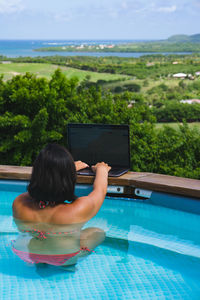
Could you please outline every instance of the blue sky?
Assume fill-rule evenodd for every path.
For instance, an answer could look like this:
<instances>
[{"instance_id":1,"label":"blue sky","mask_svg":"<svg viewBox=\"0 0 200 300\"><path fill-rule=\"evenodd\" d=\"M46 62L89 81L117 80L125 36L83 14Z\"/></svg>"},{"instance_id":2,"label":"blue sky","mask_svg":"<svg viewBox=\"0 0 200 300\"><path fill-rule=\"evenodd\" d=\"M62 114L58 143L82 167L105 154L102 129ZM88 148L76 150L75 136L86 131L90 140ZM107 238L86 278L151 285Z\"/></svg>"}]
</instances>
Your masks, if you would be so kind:
<instances>
[{"instance_id":1,"label":"blue sky","mask_svg":"<svg viewBox=\"0 0 200 300\"><path fill-rule=\"evenodd\" d=\"M159 39L166 38L174 34L194 34L200 32L200 0L139 0L53 0L0 0L0 39Z\"/></svg>"}]
</instances>

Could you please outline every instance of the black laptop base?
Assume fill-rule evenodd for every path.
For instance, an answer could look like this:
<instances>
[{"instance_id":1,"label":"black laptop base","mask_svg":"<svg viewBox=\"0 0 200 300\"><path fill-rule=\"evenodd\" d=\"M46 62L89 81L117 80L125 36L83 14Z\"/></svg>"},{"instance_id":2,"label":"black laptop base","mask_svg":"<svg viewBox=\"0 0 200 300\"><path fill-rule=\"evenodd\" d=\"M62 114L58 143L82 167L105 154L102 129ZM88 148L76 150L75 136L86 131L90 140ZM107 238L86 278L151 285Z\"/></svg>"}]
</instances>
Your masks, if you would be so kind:
<instances>
[{"instance_id":1,"label":"black laptop base","mask_svg":"<svg viewBox=\"0 0 200 300\"><path fill-rule=\"evenodd\" d=\"M128 170L123 168L119 169L116 169L114 168L110 170L108 174L109 177L118 177L128 172ZM92 169L88 167L88 168L83 169L79 171L77 171L77 174L80 175L91 176L95 176L95 174L92 170Z\"/></svg>"}]
</instances>

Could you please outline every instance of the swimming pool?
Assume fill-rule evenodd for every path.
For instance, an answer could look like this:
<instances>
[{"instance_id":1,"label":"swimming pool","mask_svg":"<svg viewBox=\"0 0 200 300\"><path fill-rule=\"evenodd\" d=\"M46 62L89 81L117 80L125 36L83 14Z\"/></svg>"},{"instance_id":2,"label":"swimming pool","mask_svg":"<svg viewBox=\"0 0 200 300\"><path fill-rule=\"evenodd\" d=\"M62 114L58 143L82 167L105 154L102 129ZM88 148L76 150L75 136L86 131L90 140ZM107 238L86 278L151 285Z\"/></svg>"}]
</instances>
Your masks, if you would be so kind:
<instances>
[{"instance_id":1,"label":"swimming pool","mask_svg":"<svg viewBox=\"0 0 200 300\"><path fill-rule=\"evenodd\" d=\"M1 230L0 241L0 287L1 299L115 299L200 299L200 201L193 199L153 192L149 200L107 197L102 207L97 215L87 223L85 227L96 226L105 230L107 237L106 241L95 249L95 253L80 261L75 272L69 272L61 270L53 266L37 267L28 265L14 255L11 249L11 241L17 237L18 232L12 218L12 202L15 197L26 190L27 182L7 180L1 180L0 185L0 226ZM90 191L91 185L76 185L76 195L85 195Z\"/></svg>"}]
</instances>

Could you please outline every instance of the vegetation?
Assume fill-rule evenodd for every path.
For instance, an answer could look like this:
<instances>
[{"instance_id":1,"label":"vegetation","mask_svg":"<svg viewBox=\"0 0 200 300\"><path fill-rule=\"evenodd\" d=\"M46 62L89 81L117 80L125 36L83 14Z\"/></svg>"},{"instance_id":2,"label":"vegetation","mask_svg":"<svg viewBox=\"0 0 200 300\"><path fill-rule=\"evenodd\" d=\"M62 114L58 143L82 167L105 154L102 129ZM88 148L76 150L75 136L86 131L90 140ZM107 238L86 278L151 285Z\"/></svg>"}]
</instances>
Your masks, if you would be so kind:
<instances>
[{"instance_id":1,"label":"vegetation","mask_svg":"<svg viewBox=\"0 0 200 300\"><path fill-rule=\"evenodd\" d=\"M200 43L200 34L188 35L180 34L182 35L174 35L168 38L167 41L170 42L177 42L182 43L187 42L196 43Z\"/></svg>"},{"instance_id":2,"label":"vegetation","mask_svg":"<svg viewBox=\"0 0 200 300\"><path fill-rule=\"evenodd\" d=\"M2 56L0 60L7 63L0 64L0 73L4 73L4 80L9 79L18 74L24 74L28 71L38 76L44 76L49 79L59 65L63 73L69 78L76 76L79 80L79 85L83 80L87 87L94 85L101 87L105 91L110 91L115 94L119 94L127 91L132 93L132 103L137 102L141 102L152 107L152 112L159 122L172 122L185 120L189 122L199 121L199 106L179 103L183 99L200 99L200 77L196 76L194 72L199 72L200 59L200 55L169 56L156 55L137 58L102 57L98 58L90 57L63 57L59 56L31 58L24 57L8 59ZM184 72L191 75L193 80L187 79L183 80L173 78L171 75L179 72ZM100 73L104 71L108 73Z\"/></svg>"},{"instance_id":3,"label":"vegetation","mask_svg":"<svg viewBox=\"0 0 200 300\"><path fill-rule=\"evenodd\" d=\"M69 67L81 70L88 71L103 73L120 74L129 75L135 78L140 79L150 79L157 80L160 78L169 78L169 74L170 75L177 73L195 74L195 72L200 71L200 54L194 54L192 55L171 55L167 56L161 55L148 55L137 58L111 57L102 57L80 56L71 57L67 56L59 56L37 57L26 57L12 58L0 57L0 61L9 61L17 63L29 63L52 64L59 66ZM28 67L32 68L30 65Z\"/></svg>"},{"instance_id":4,"label":"vegetation","mask_svg":"<svg viewBox=\"0 0 200 300\"><path fill-rule=\"evenodd\" d=\"M26 73L26 72L30 72L38 76L46 77L46 78L50 79L52 74L53 74L58 67L58 65L49 63L40 63L36 62L30 63L23 62L17 63L12 62L8 63L0 64L0 74L4 74L4 79L7 80L12 78L13 76L18 75L22 75ZM102 73L94 72L90 71L80 70L62 65L64 66L60 66L60 68L64 74L70 78L72 77L76 77L81 81L89 77L91 82L95 82L99 80L104 80L105 82L110 81L110 82L124 80L129 78L130 77L126 75L116 74Z\"/></svg>"},{"instance_id":5,"label":"vegetation","mask_svg":"<svg viewBox=\"0 0 200 300\"><path fill-rule=\"evenodd\" d=\"M4 74L0 81L0 164L31 165L37 154L44 145L49 142L56 142L66 145L66 126L68 122L123 124L129 124L131 136L131 158L132 170L160 173L200 179L200 132L197 126L192 127L185 122L200 122L200 105L179 103L183 99L200 99L200 78L195 73L200 71L200 57L197 53L190 55L151 55L138 58L103 57L69 57L57 56L32 58L28 57L10 58L0 57L0 73ZM171 74L183 72L192 76L185 79L174 79ZM179 36L171 38L175 40L184 38ZM177 125L164 125L170 122ZM159 129L156 122L160 122Z\"/></svg>"},{"instance_id":6,"label":"vegetation","mask_svg":"<svg viewBox=\"0 0 200 300\"><path fill-rule=\"evenodd\" d=\"M176 121L180 122L185 119L189 122L200 121L200 104L186 104L188 103L183 104L179 102L175 101L170 101L165 103L166 104L161 107L154 107L153 109L153 113L156 117L158 122L172 122Z\"/></svg>"},{"instance_id":7,"label":"vegetation","mask_svg":"<svg viewBox=\"0 0 200 300\"><path fill-rule=\"evenodd\" d=\"M156 118L155 107L150 108L146 98L138 92L127 91L119 93L114 93L102 88L100 84L91 84L88 78L80 82L75 78L67 78L60 70L56 70L49 80L29 73L15 76L10 80L4 81L2 76L0 80L0 164L32 165L33 161L40 150L44 145L50 142L57 142L66 146L66 125L70 122L95 123L122 124L130 124L131 150L131 160L132 170L160 173L193 178L200 178L200 135L198 130L192 129L184 122L180 125L179 130L166 126L159 130L155 129ZM166 88L162 85L161 89L165 92Z\"/></svg>"},{"instance_id":8,"label":"vegetation","mask_svg":"<svg viewBox=\"0 0 200 300\"><path fill-rule=\"evenodd\" d=\"M184 123L174 122L176 123L171 122L169 123L156 123L155 127L157 128L155 129L160 129L162 130L164 126L167 127L165 126L171 127L176 130L180 130L179 129L183 124ZM187 124L190 129L194 129L200 133L200 122L195 122L193 123L187 123Z\"/></svg>"}]
</instances>

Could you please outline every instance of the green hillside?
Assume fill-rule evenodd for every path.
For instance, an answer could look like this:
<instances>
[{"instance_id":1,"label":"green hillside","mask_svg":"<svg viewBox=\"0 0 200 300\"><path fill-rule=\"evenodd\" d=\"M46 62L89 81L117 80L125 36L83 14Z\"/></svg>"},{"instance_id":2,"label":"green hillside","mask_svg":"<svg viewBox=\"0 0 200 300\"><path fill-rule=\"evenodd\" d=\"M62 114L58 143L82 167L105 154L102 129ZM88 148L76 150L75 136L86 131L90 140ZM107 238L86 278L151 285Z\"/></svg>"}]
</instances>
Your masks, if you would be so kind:
<instances>
[{"instance_id":1,"label":"green hillside","mask_svg":"<svg viewBox=\"0 0 200 300\"><path fill-rule=\"evenodd\" d=\"M179 43L177 42L184 43L200 43L200 34L188 35L180 34L178 35L174 35L168 38L167 41L168 42Z\"/></svg>"},{"instance_id":2,"label":"green hillside","mask_svg":"<svg viewBox=\"0 0 200 300\"><path fill-rule=\"evenodd\" d=\"M78 77L79 81L81 81L85 79L89 76L90 77L90 81L95 82L99 80L112 81L117 81L124 80L129 78L129 76L125 75L117 74L101 73L76 69L76 68L67 67L44 63L12 63L4 64L0 63L0 75L3 74L5 80L11 79L14 76L19 75L23 75L27 72L33 73L34 74L38 77L45 77L49 79L51 78L53 71L54 73L57 68L60 68L65 75L69 78L74 77Z\"/></svg>"}]
</instances>

